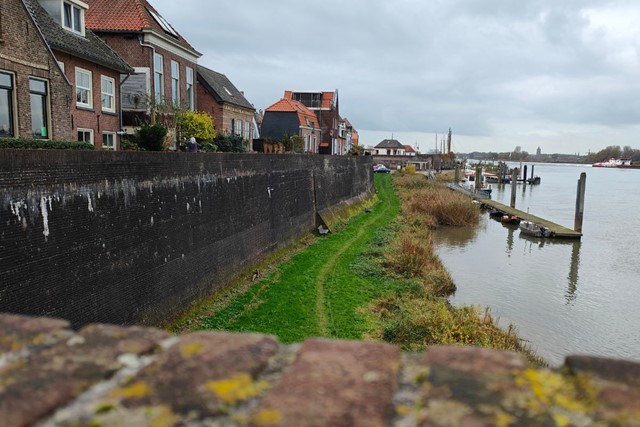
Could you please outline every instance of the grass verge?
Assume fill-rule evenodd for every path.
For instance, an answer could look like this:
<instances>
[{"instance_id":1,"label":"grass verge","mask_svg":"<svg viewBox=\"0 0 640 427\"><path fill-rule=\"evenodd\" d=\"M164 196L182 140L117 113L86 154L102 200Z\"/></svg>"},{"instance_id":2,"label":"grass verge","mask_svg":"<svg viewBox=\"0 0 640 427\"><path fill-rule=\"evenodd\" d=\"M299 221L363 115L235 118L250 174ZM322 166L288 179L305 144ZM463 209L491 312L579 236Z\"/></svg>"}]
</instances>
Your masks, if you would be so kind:
<instances>
[{"instance_id":1,"label":"grass verge","mask_svg":"<svg viewBox=\"0 0 640 427\"><path fill-rule=\"evenodd\" d=\"M455 291L455 284L434 251L431 236L432 230L441 225L472 226L478 223L479 211L468 197L452 192L440 183L426 180L421 174L375 175L378 202L367 211L352 217L339 232L313 240L251 285L236 286L199 307L178 330L216 329L259 332L275 335L284 343L300 342L310 337L381 340L399 345L405 350L420 351L433 344L470 345L517 351L523 353L536 364L545 364L520 340L512 325L506 330L501 330L488 310L473 306L453 307L446 298Z\"/></svg>"}]
</instances>

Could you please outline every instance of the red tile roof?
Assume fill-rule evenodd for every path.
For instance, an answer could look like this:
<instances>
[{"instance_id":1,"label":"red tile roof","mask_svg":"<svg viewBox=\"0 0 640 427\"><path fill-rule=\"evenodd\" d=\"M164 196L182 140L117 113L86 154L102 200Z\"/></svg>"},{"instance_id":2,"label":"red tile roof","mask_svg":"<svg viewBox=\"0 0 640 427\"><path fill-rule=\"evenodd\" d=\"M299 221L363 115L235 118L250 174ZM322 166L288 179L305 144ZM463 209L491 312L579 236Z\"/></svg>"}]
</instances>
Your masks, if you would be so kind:
<instances>
[{"instance_id":1,"label":"red tile roof","mask_svg":"<svg viewBox=\"0 0 640 427\"><path fill-rule=\"evenodd\" d=\"M197 54L198 52L171 26L178 36L177 38L169 35L147 10L150 10L161 16L150 4L147 0L83 0L89 5L89 9L85 12L85 24L87 28L97 31L120 32L139 32L145 29L151 29L160 34L166 34L171 38L175 38L177 43Z\"/></svg>"},{"instance_id":2,"label":"red tile roof","mask_svg":"<svg viewBox=\"0 0 640 427\"><path fill-rule=\"evenodd\" d=\"M405 152L410 153L412 153L416 151L409 145L404 145L405 151Z\"/></svg>"},{"instance_id":3,"label":"red tile roof","mask_svg":"<svg viewBox=\"0 0 640 427\"><path fill-rule=\"evenodd\" d=\"M265 112L293 112L297 113L300 125L316 128L320 128L316 115L300 102L290 99L284 98L265 109Z\"/></svg>"}]
</instances>

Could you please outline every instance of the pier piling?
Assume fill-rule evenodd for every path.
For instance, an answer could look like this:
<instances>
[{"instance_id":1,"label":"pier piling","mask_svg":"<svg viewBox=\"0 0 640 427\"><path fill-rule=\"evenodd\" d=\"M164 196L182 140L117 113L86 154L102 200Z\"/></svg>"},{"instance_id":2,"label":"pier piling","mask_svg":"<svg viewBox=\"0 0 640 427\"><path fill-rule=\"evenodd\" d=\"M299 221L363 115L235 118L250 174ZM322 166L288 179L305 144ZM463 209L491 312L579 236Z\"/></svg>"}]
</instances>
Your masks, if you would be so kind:
<instances>
[{"instance_id":1,"label":"pier piling","mask_svg":"<svg viewBox=\"0 0 640 427\"><path fill-rule=\"evenodd\" d=\"M582 172L578 181L577 187L576 206L574 226L574 230L581 233L582 229L584 211L584 207L586 184L586 173Z\"/></svg>"},{"instance_id":2,"label":"pier piling","mask_svg":"<svg viewBox=\"0 0 640 427\"><path fill-rule=\"evenodd\" d=\"M519 174L519 170L517 168L513 170L511 184L511 197L510 204L511 208L515 208L516 202L516 188Z\"/></svg>"}]
</instances>

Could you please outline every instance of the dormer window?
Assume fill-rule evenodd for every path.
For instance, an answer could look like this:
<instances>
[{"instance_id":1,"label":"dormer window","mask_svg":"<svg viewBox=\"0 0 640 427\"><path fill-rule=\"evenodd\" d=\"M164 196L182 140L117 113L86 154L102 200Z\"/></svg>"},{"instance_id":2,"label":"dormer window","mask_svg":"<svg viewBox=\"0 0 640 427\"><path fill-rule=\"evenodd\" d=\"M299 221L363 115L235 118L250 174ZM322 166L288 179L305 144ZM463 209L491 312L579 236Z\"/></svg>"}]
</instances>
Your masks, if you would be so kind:
<instances>
[{"instance_id":1,"label":"dormer window","mask_svg":"<svg viewBox=\"0 0 640 427\"><path fill-rule=\"evenodd\" d=\"M63 27L68 30L78 34L84 35L84 12L87 8L87 5L78 1L67 1L63 1L62 20Z\"/></svg>"}]
</instances>

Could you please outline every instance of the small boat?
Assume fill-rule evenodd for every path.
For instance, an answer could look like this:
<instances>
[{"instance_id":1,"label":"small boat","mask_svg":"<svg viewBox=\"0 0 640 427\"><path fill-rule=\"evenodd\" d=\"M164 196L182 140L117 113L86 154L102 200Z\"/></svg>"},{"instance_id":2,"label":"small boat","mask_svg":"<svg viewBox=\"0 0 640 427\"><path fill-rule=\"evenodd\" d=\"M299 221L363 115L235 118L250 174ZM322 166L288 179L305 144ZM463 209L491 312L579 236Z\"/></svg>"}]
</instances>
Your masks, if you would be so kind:
<instances>
[{"instance_id":1,"label":"small boat","mask_svg":"<svg viewBox=\"0 0 640 427\"><path fill-rule=\"evenodd\" d=\"M632 166L632 162L631 158L610 158L603 162L599 162L592 164L592 167L600 167L613 168L628 167Z\"/></svg>"},{"instance_id":2,"label":"small boat","mask_svg":"<svg viewBox=\"0 0 640 427\"><path fill-rule=\"evenodd\" d=\"M519 227L521 234L525 234L530 236L539 237L550 237L552 233L548 227L543 226L531 221L522 221L519 223Z\"/></svg>"},{"instance_id":3,"label":"small boat","mask_svg":"<svg viewBox=\"0 0 640 427\"><path fill-rule=\"evenodd\" d=\"M517 225L521 222L521 218L515 215L510 215L506 214L502 216L501 221L504 224L510 224Z\"/></svg>"},{"instance_id":4,"label":"small boat","mask_svg":"<svg viewBox=\"0 0 640 427\"><path fill-rule=\"evenodd\" d=\"M529 178L527 179L527 183L531 185L539 185L541 182L541 178L538 176L534 176L536 177Z\"/></svg>"},{"instance_id":5,"label":"small boat","mask_svg":"<svg viewBox=\"0 0 640 427\"><path fill-rule=\"evenodd\" d=\"M489 216L492 218L502 218L503 215L504 217L504 212L501 211L497 209L493 209L489 211Z\"/></svg>"}]
</instances>

